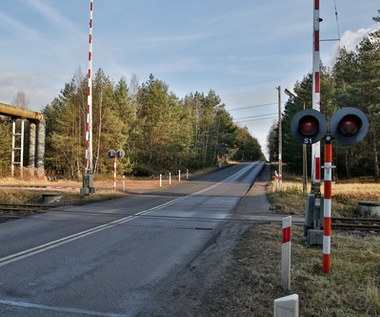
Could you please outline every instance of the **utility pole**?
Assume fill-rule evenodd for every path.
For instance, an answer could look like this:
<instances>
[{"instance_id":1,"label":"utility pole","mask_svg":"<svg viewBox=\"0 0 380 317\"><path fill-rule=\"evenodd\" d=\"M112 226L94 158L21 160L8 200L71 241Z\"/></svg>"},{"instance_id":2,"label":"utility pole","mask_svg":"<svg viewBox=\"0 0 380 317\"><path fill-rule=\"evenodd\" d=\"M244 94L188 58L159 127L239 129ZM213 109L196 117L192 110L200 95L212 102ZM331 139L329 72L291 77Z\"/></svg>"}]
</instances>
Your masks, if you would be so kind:
<instances>
[{"instance_id":1,"label":"utility pole","mask_svg":"<svg viewBox=\"0 0 380 317\"><path fill-rule=\"evenodd\" d=\"M281 106L281 86L276 87L276 88L278 91L278 127L279 131L278 136L279 137L278 144L279 151L278 156L279 171L280 181L282 182L282 138L282 125Z\"/></svg>"},{"instance_id":2,"label":"utility pole","mask_svg":"<svg viewBox=\"0 0 380 317\"><path fill-rule=\"evenodd\" d=\"M306 193L307 191L307 149L306 144L303 144L303 192ZM295 92L287 88L285 88L284 92L290 97L296 98L302 101L303 103L303 108L305 111L306 107L306 101L295 93Z\"/></svg>"}]
</instances>

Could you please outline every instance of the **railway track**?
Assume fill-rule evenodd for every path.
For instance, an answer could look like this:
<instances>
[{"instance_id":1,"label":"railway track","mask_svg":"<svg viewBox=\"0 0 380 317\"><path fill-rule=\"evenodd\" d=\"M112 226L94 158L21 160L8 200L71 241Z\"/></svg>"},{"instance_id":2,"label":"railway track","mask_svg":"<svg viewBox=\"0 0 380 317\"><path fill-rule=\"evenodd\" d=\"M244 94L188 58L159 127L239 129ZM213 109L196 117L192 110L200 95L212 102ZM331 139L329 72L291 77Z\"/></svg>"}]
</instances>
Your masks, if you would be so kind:
<instances>
[{"instance_id":1,"label":"railway track","mask_svg":"<svg viewBox=\"0 0 380 317\"><path fill-rule=\"evenodd\" d=\"M39 213L43 213L45 209L55 208L59 205L47 204L20 204L4 203L0 203L0 223L3 222L14 219L17 219L26 216ZM371 231L380 232L380 218L356 218L336 217L332 217L332 230L359 231ZM231 218L230 221L247 222L247 219L235 219ZM203 219L206 221L211 219Z\"/></svg>"},{"instance_id":2,"label":"railway track","mask_svg":"<svg viewBox=\"0 0 380 317\"><path fill-rule=\"evenodd\" d=\"M332 220L332 228L336 230L348 230L352 231L356 230L361 231L375 231L380 232L380 218L353 218L333 217Z\"/></svg>"},{"instance_id":3,"label":"railway track","mask_svg":"<svg viewBox=\"0 0 380 317\"><path fill-rule=\"evenodd\" d=\"M4 203L0 203L0 223L3 222L14 219L17 219L21 217L30 215L38 213L42 213L44 209L46 209L54 207L53 205L35 204L20 204Z\"/></svg>"}]
</instances>

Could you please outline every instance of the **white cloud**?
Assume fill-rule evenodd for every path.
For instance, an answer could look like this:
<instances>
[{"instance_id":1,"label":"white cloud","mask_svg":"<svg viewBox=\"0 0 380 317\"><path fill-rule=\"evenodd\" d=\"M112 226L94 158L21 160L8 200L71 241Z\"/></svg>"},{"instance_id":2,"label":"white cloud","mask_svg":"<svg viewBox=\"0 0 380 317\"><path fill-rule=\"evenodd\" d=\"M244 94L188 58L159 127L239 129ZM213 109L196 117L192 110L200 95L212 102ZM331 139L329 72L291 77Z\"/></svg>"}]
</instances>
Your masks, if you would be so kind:
<instances>
[{"instance_id":1,"label":"white cloud","mask_svg":"<svg viewBox=\"0 0 380 317\"><path fill-rule=\"evenodd\" d=\"M39 37L38 33L32 30L28 27L7 15L4 14L0 12L0 18L1 22L0 27L5 29L11 33L18 36L22 37L26 37L37 38Z\"/></svg>"},{"instance_id":2,"label":"white cloud","mask_svg":"<svg viewBox=\"0 0 380 317\"><path fill-rule=\"evenodd\" d=\"M345 32L342 36L340 42L335 45L334 50L336 52L338 51L339 47L345 47L347 51L351 51L355 50L356 46L361 42L363 38L367 36L372 32L378 29L376 26L373 26L369 28L361 28L355 31L351 31L351 30Z\"/></svg>"}]
</instances>

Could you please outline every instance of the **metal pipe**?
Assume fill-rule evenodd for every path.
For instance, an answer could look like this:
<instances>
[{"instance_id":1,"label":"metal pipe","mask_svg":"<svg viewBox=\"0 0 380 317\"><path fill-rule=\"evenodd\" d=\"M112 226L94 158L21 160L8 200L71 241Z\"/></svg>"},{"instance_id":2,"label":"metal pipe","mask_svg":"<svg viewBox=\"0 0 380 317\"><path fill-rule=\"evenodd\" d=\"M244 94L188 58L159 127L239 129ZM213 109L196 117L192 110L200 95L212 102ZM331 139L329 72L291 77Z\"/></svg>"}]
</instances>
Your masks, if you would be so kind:
<instances>
[{"instance_id":1,"label":"metal pipe","mask_svg":"<svg viewBox=\"0 0 380 317\"><path fill-rule=\"evenodd\" d=\"M6 104L0 103L0 115L5 115L10 116L16 118L23 118L31 120L40 121L42 117L42 115L38 112L34 112L29 110L14 106Z\"/></svg>"}]
</instances>

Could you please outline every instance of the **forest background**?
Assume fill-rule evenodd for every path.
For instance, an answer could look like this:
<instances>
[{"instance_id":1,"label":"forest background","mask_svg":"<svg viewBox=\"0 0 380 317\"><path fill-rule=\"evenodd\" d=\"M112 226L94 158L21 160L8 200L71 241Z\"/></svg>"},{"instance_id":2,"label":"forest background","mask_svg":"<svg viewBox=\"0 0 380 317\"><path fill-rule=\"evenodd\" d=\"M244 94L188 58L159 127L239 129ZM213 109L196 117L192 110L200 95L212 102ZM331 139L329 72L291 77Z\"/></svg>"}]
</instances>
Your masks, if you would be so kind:
<instances>
[{"instance_id":1,"label":"forest background","mask_svg":"<svg viewBox=\"0 0 380 317\"><path fill-rule=\"evenodd\" d=\"M93 149L94 175L113 174L113 161L106 156L110 149L121 149L125 151L125 157L119 160L119 171L126 175L143 176L150 176L182 169L196 170L231 160L265 160L257 139L251 136L247 128L242 128L236 125L218 95L212 89L206 94L198 92L190 94L183 99L177 98L174 93L170 92L167 84L151 75L147 81L140 85L136 76L132 76L129 86L123 77L116 84L99 68L93 80ZM85 147L85 128L87 104L87 77L79 70L62 90L59 96L46 106L42 112L46 122L46 141L45 164L46 174L65 178L78 179L82 176ZM0 169L2 176L8 176L10 172L12 126L10 118L2 117L0 131L2 137L0 141ZM19 104L26 101L22 94L14 101ZM24 157L28 157L27 150Z\"/></svg>"}]
</instances>

